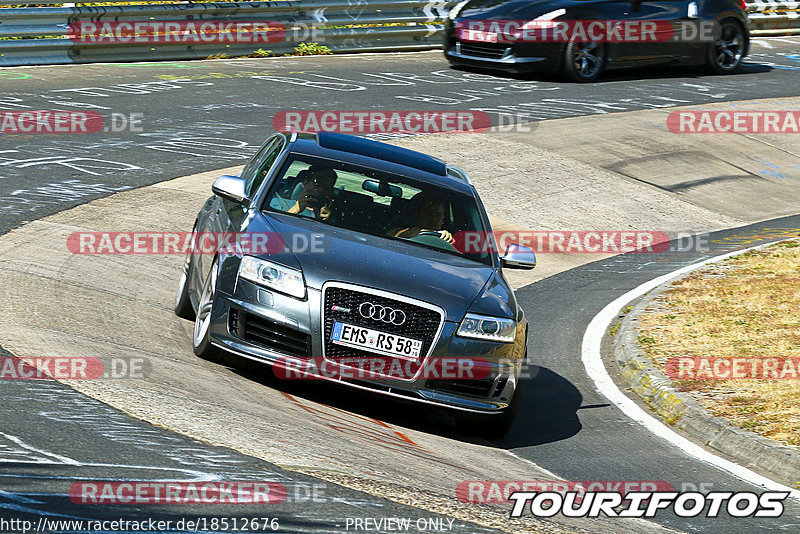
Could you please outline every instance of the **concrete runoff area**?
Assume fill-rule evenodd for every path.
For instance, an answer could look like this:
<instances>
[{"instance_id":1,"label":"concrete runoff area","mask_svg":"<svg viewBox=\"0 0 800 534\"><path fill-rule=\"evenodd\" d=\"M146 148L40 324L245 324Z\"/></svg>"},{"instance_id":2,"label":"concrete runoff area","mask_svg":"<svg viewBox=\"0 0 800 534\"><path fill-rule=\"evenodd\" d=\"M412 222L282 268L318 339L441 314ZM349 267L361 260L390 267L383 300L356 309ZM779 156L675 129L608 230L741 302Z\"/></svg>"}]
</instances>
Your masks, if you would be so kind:
<instances>
[{"instance_id":1,"label":"concrete runoff area","mask_svg":"<svg viewBox=\"0 0 800 534\"><path fill-rule=\"evenodd\" d=\"M631 186L638 182L650 190L672 193L682 201L739 221L763 220L796 213L800 192L800 134L740 134L674 133L667 128L667 116L678 111L799 111L800 98L765 99L707 104L703 105L557 120L539 123L535 135L515 138L515 140L628 177L630 186L618 191L626 196L635 196L639 190Z\"/></svg>"},{"instance_id":2,"label":"concrete runoff area","mask_svg":"<svg viewBox=\"0 0 800 534\"><path fill-rule=\"evenodd\" d=\"M435 428L445 420L418 421L429 416L424 407L402 406L407 424L388 424L349 409L370 402L363 395L344 393L314 384L289 386L197 359L191 352L191 323L173 316L174 295L183 258L177 255L73 255L64 244L71 233L81 231L188 231L214 177L237 171L239 167L189 176L114 195L33 222L0 237L0 312L5 318L0 343L18 357L62 356L143 357L152 364L147 379L71 381L72 387L136 417L210 443L230 447L281 466L332 479L378 494L386 487L405 487L411 496L419 489L450 497L463 480L552 480L557 477L529 461L477 440L455 439ZM701 168L691 180L714 179L725 165L742 167L746 155L766 153L780 165L800 152L798 138L778 140L772 145L745 135L679 136L664 130L666 111L651 110L604 116L583 117L543 122L533 133L419 136L397 140L396 144L434 154L469 171L498 229L707 231L737 226L787 213L800 195L800 171L785 178L757 177L711 182L692 188L696 195L667 186L686 182L677 177L656 183L654 175L666 180L671 143L681 147L697 138L696 151L719 163ZM539 268L530 272L507 272L516 288L602 257L596 254L539 254ZM626 532L657 528L644 521L624 521ZM595 521L569 522L576 526L607 531L610 525ZM730 193L732 201L719 200L729 182L739 184ZM742 105L778 106L771 101ZM636 155L636 166L623 152Z\"/></svg>"}]
</instances>

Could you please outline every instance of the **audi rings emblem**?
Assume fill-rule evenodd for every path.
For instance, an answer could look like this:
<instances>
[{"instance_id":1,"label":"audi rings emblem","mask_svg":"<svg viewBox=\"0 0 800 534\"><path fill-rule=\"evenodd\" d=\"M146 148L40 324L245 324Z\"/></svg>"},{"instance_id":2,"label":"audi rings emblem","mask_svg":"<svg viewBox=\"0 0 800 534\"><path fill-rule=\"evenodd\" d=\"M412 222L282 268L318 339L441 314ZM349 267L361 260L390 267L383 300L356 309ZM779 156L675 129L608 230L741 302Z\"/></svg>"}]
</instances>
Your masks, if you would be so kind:
<instances>
[{"instance_id":1,"label":"audi rings emblem","mask_svg":"<svg viewBox=\"0 0 800 534\"><path fill-rule=\"evenodd\" d=\"M401 310L392 308L369 302L364 302L359 305L358 311L362 317L384 322L398 326L402 325L406 320L406 314Z\"/></svg>"}]
</instances>

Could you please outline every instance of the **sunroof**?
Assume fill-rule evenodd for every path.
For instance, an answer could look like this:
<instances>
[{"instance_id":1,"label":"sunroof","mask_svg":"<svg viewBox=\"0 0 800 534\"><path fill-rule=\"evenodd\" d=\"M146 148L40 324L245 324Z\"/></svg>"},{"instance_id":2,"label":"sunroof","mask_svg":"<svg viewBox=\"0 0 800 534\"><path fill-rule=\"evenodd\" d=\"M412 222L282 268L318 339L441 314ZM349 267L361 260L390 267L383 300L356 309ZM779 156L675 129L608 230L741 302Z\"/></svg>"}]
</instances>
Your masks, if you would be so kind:
<instances>
[{"instance_id":1,"label":"sunroof","mask_svg":"<svg viewBox=\"0 0 800 534\"><path fill-rule=\"evenodd\" d=\"M447 167L445 162L437 158L411 150L371 140L349 135L330 132L319 132L317 135L318 143L321 147L336 150L354 153L400 164L442 176L447 176Z\"/></svg>"}]
</instances>

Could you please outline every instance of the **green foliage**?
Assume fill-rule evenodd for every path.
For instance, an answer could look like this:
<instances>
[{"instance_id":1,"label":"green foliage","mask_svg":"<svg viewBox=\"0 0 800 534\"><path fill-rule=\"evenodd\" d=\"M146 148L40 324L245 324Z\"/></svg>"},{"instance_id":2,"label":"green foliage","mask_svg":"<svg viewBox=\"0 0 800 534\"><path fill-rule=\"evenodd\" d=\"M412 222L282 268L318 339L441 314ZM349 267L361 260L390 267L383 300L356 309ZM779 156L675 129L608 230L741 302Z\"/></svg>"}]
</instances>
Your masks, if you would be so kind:
<instances>
[{"instance_id":1,"label":"green foliage","mask_svg":"<svg viewBox=\"0 0 800 534\"><path fill-rule=\"evenodd\" d=\"M317 42L305 43L300 43L300 44L294 48L294 54L288 54L291 55L301 56L318 55L329 55L333 53L327 46L321 45Z\"/></svg>"}]
</instances>

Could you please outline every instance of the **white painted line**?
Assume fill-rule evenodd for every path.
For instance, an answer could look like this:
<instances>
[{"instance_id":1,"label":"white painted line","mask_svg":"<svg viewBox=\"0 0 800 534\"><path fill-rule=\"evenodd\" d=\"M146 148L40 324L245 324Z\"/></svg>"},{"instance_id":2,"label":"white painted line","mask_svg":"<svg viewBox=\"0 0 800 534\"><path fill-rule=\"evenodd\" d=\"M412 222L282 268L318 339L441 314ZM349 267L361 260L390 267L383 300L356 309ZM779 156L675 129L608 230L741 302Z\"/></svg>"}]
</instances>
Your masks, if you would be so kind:
<instances>
[{"instance_id":1,"label":"white painted line","mask_svg":"<svg viewBox=\"0 0 800 534\"><path fill-rule=\"evenodd\" d=\"M180 473L185 473L194 477L196 481L210 481L223 480L222 476L192 469L177 467L170 467L105 463L83 462L39 449L26 443L18 437L0 432L1 436L27 450L52 458L52 461L21 461L17 459L0 459L0 462L11 462L23 464L32 464L67 465L77 467L103 467L119 469L166 471ZM105 480L131 481L128 479L104 478ZM193 481L192 479L181 479L176 478L164 480ZM0 477L11 477L15 475L0 474ZM0 497L7 493L0 489ZM57 479L62 477L47 477Z\"/></svg>"},{"instance_id":2,"label":"white painted line","mask_svg":"<svg viewBox=\"0 0 800 534\"><path fill-rule=\"evenodd\" d=\"M25 504L44 504L44 502L35 500L23 495L8 492L0 489L0 498L3 498Z\"/></svg>"},{"instance_id":3,"label":"white painted line","mask_svg":"<svg viewBox=\"0 0 800 534\"><path fill-rule=\"evenodd\" d=\"M602 339L608 327L617 316L622 307L660 285L673 279L711 263L715 263L736 255L773 244L768 243L714 257L688 266L654 279L639 286L617 298L600 311L589 324L584 335L582 345L582 359L588 375L594 382L599 392L616 405L622 412L654 434L682 450L686 454L725 471L744 481L768 490L789 492L792 498L800 500L800 491L776 482L753 471L716 455L678 434L643 409L620 391L609 375L602 361L600 349Z\"/></svg>"},{"instance_id":4,"label":"white painted line","mask_svg":"<svg viewBox=\"0 0 800 534\"><path fill-rule=\"evenodd\" d=\"M40 454L51 458L61 464L74 465L79 465L79 462L73 459L53 453L48 452L37 448L24 442L18 437L0 432L0 435L9 441L16 444L26 450Z\"/></svg>"}]
</instances>

